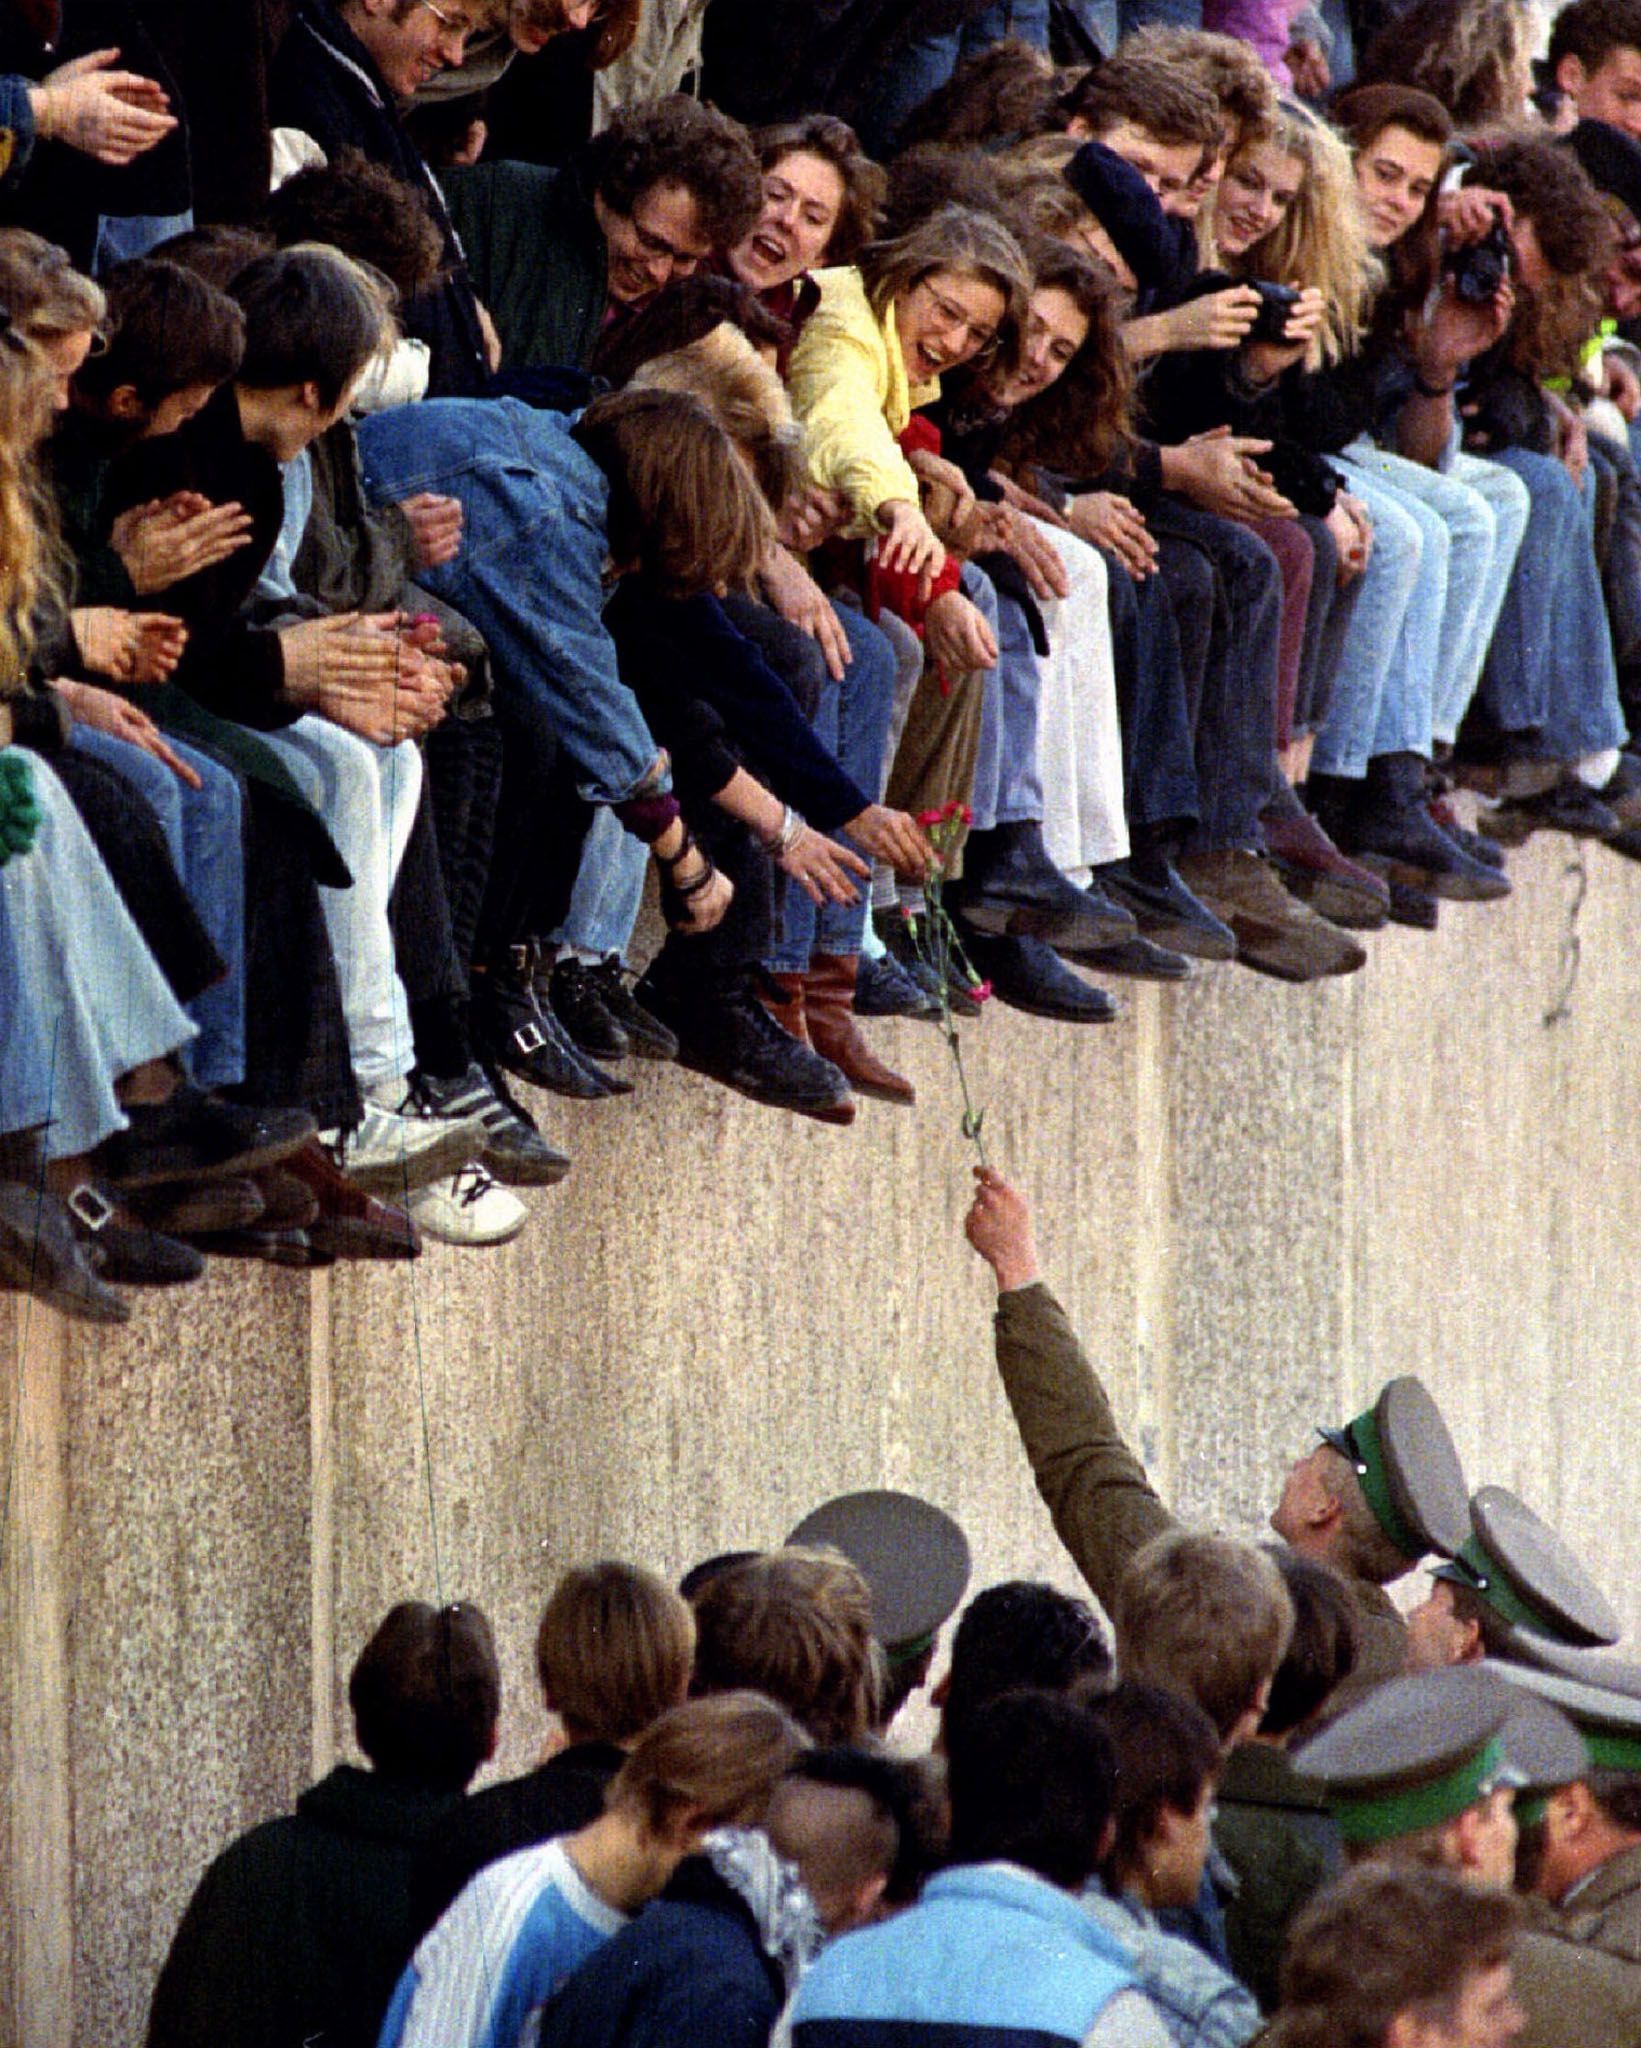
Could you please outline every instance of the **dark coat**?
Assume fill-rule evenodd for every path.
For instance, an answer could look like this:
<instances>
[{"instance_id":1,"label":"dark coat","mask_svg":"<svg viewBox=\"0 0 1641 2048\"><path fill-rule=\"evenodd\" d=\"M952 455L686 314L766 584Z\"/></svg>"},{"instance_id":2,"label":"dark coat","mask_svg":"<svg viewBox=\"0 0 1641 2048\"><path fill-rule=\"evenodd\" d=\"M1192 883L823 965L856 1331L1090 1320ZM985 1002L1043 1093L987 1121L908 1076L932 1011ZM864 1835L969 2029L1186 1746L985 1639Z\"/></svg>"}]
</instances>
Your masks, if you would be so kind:
<instances>
[{"instance_id":1,"label":"dark coat","mask_svg":"<svg viewBox=\"0 0 1641 2048\"><path fill-rule=\"evenodd\" d=\"M425 194L444 241L445 267L438 282L404 303L401 314L407 333L426 342L431 351L430 397L480 396L490 381L474 288L439 188L404 127L390 93L368 52L343 22L330 0L304 0L269 73L269 106L273 125L293 127L311 135L329 157L349 145Z\"/></svg>"},{"instance_id":2,"label":"dark coat","mask_svg":"<svg viewBox=\"0 0 1641 2048\"><path fill-rule=\"evenodd\" d=\"M684 1862L667 1891L585 1962L543 2010L538 2048L682 2048L682 2044L711 2044L711 2048L765 2048L785 1997L780 1972L764 1953L751 1911L703 1857Z\"/></svg>"},{"instance_id":3,"label":"dark coat","mask_svg":"<svg viewBox=\"0 0 1641 2048\"><path fill-rule=\"evenodd\" d=\"M1267 1744L1249 1743L1234 1750L1226 1763L1217 1792L1214 1840L1238 1879L1238 1889L1225 1903L1225 1924L1232 1969L1268 2013L1276 2008L1279 1967L1288 1924L1307 1899L1343 1867L1342 1846L1319 1786L1298 1779L1283 1752Z\"/></svg>"},{"instance_id":4,"label":"dark coat","mask_svg":"<svg viewBox=\"0 0 1641 2048\"><path fill-rule=\"evenodd\" d=\"M467 255L473 280L501 335L506 368L587 368L600 334L608 300L606 242L594 212L585 166L577 162L561 171L542 165L499 161L444 172L443 182L451 217Z\"/></svg>"},{"instance_id":5,"label":"dark coat","mask_svg":"<svg viewBox=\"0 0 1641 2048\"><path fill-rule=\"evenodd\" d=\"M570 1746L530 1773L489 1786L465 1800L430 1837L413 1880L413 1901L419 1928L430 1927L467 1883L484 1866L514 1852L576 1830L596 1818L603 1809L605 1789L624 1760L624 1751L610 1742L588 1742Z\"/></svg>"},{"instance_id":6,"label":"dark coat","mask_svg":"<svg viewBox=\"0 0 1641 2048\"><path fill-rule=\"evenodd\" d=\"M459 1804L462 1794L408 1785L344 1764L302 1795L294 1814L269 1821L239 1838L208 1868L182 1920L154 1994L147 2048L298 2048L320 2040L326 2048L374 2048L384 2011L417 1938L409 1901L413 1863L433 1831Z\"/></svg>"}]
</instances>

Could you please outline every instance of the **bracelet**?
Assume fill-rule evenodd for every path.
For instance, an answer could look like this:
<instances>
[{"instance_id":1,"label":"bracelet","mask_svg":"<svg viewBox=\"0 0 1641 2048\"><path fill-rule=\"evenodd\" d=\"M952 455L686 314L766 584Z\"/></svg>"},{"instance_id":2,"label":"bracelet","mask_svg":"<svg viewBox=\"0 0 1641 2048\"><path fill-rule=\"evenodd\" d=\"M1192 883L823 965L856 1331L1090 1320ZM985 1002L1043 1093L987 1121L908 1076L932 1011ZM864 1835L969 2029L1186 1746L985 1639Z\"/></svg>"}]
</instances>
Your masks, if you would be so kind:
<instances>
[{"instance_id":1,"label":"bracelet","mask_svg":"<svg viewBox=\"0 0 1641 2048\"><path fill-rule=\"evenodd\" d=\"M1435 400L1450 397L1456 388L1457 379L1444 385L1434 386L1428 383L1420 372L1415 369L1414 376L1414 388L1418 395L1428 400Z\"/></svg>"},{"instance_id":2,"label":"bracelet","mask_svg":"<svg viewBox=\"0 0 1641 2048\"><path fill-rule=\"evenodd\" d=\"M776 859L791 851L807 828L805 820L791 805L783 805L783 814L780 826L772 833L760 841L764 850Z\"/></svg>"}]
</instances>

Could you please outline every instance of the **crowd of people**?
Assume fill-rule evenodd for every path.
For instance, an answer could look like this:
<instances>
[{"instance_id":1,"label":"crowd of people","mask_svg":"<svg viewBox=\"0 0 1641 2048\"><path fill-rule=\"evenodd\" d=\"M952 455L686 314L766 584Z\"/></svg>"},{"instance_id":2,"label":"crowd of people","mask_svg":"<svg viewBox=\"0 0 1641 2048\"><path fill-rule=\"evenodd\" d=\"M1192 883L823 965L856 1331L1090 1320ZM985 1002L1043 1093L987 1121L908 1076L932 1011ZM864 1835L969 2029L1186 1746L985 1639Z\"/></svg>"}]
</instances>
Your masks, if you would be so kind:
<instances>
[{"instance_id":1,"label":"crowd of people","mask_svg":"<svg viewBox=\"0 0 1641 2048\"><path fill-rule=\"evenodd\" d=\"M1102 57L1079 7L711 9L652 0L309 0L224 11L208 32L162 0L28 0L0 28L0 922L0 1279L85 1318L125 1320L129 1285L187 1282L216 1254L299 1266L509 1240L571 1162L540 1128L537 1088L591 1100L631 1091L625 1060L675 1060L759 1102L837 1125L915 1091L868 1041L872 1016L978 1017L979 995L1074 1025L1116 1014L1096 976L1178 982L1217 960L1300 983L1362 969L1370 931L1508 897L1507 848L1549 830L1641 854L1641 759L1624 751L1641 674L1641 376L1624 324L1641 314L1641 13L1627 0L1574 0L1541 59L1516 0L1419 0L1362 45L1353 81L1332 93L1317 28L1281 4L1208 10L1203 28L1140 20ZM652 866L666 939L646 962L634 944Z\"/></svg>"},{"instance_id":2,"label":"crowd of people","mask_svg":"<svg viewBox=\"0 0 1641 2048\"><path fill-rule=\"evenodd\" d=\"M824 1502L770 1549L742 1548L701 1560L675 1588L651 1569L613 1559L572 1566L551 1589L534 1644L542 1710L534 1767L469 1790L497 1747L501 1692L496 1646L480 1607L402 1602L385 1616L354 1663L348 1692L362 1765L347 1762L214 1856L187 1904L151 1997L148 2048L684 2048L1011 2048L1059 2042L1107 2048L1622 2048L1641 2041L1641 1671L1606 1654L1621 1632L1605 1597L1569 1547L1513 1492L1468 1484L1439 1409L1418 1379L1401 1378L1292 1462L1261 1543L1182 1528L1150 1486L1038 1262L1027 1203L996 1171L981 1168L965 1230L996 1279L995 1357L1026 1453L1068 1552L1104 1611L1043 1581L1011 1579L969 1594L971 1552L961 1524L931 1501L877 1489ZM926 1688L935 1739L925 1750L896 1717ZM1405 1619L1387 1590L1424 1563L1432 1583Z\"/></svg>"}]
</instances>

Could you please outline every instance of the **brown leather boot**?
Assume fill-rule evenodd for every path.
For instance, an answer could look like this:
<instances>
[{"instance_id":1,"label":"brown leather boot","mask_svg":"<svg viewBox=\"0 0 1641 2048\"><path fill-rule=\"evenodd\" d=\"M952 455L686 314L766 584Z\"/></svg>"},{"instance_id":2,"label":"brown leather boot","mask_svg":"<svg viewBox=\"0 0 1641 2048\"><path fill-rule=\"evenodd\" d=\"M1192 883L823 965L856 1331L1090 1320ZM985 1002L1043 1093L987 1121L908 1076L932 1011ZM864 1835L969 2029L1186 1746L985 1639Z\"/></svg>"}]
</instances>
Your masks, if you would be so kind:
<instances>
[{"instance_id":1,"label":"brown leather boot","mask_svg":"<svg viewBox=\"0 0 1641 2048\"><path fill-rule=\"evenodd\" d=\"M802 973L766 971L757 978L758 999L788 1034L806 1046L811 1044L807 1023L805 977Z\"/></svg>"},{"instance_id":2,"label":"brown leather boot","mask_svg":"<svg viewBox=\"0 0 1641 2048\"><path fill-rule=\"evenodd\" d=\"M914 1084L892 1070L874 1054L855 1021L852 1010L859 956L816 953L812 956L810 969L802 979L803 1005L809 1040L815 1051L838 1067L856 1091L889 1102L910 1105L916 1100Z\"/></svg>"}]
</instances>

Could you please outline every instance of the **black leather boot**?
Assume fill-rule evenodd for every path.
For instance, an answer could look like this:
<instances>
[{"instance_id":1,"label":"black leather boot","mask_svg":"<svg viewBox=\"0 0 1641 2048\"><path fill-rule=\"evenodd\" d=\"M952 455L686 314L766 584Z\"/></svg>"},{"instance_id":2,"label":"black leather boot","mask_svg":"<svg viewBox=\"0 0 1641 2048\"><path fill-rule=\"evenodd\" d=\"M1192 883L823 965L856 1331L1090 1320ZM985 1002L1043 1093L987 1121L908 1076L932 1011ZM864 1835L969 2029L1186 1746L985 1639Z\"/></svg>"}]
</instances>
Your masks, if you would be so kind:
<instances>
[{"instance_id":1,"label":"black leather boot","mask_svg":"<svg viewBox=\"0 0 1641 2048\"><path fill-rule=\"evenodd\" d=\"M1054 867L1044 846L1039 825L1032 821L999 825L986 832L972 833L965 845L963 878L948 889L948 900L975 930L995 936L1034 937L1050 945L1088 947L1112 944L1135 935L1135 918L1097 889L1080 890Z\"/></svg>"},{"instance_id":2,"label":"black leather boot","mask_svg":"<svg viewBox=\"0 0 1641 2048\"><path fill-rule=\"evenodd\" d=\"M854 1122L856 1101L842 1072L778 1024L755 992L758 969L730 981L687 989L653 969L638 982L635 993L642 1006L671 1030L678 1040L678 1063L762 1103L837 1125Z\"/></svg>"},{"instance_id":3,"label":"black leather boot","mask_svg":"<svg viewBox=\"0 0 1641 2048\"><path fill-rule=\"evenodd\" d=\"M590 1100L632 1091L632 1083L606 1072L578 1050L550 1008L540 1005L534 987L530 945L522 944L512 947L508 958L475 975L472 1014L472 1038L481 1059L532 1085L577 1099Z\"/></svg>"},{"instance_id":4,"label":"black leather boot","mask_svg":"<svg viewBox=\"0 0 1641 2048\"><path fill-rule=\"evenodd\" d=\"M1319 809L1319 820L1343 851L1390 882L1452 900L1492 900L1509 893L1509 882L1498 870L1464 852L1430 816L1427 765L1420 755L1407 752L1374 756L1343 826L1344 837L1334 830L1329 816Z\"/></svg>"}]
</instances>

